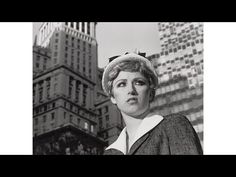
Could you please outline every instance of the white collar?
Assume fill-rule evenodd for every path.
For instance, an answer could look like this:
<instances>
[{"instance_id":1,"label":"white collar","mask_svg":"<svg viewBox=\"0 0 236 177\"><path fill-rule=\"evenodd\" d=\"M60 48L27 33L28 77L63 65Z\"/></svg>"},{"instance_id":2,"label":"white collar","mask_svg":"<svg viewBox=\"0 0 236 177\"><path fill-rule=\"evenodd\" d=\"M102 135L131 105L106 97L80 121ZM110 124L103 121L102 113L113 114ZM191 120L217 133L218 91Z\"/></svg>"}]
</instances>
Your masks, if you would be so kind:
<instances>
[{"instance_id":1,"label":"white collar","mask_svg":"<svg viewBox=\"0 0 236 177\"><path fill-rule=\"evenodd\" d=\"M133 141L130 143L130 147L141 137L153 128L158 124L159 124L162 119L163 121L163 117L159 115L153 113L151 114L150 114L142 120L142 121L137 131ZM119 136L115 142L105 149L107 150L113 148L118 150L126 154L126 126L121 132Z\"/></svg>"}]
</instances>

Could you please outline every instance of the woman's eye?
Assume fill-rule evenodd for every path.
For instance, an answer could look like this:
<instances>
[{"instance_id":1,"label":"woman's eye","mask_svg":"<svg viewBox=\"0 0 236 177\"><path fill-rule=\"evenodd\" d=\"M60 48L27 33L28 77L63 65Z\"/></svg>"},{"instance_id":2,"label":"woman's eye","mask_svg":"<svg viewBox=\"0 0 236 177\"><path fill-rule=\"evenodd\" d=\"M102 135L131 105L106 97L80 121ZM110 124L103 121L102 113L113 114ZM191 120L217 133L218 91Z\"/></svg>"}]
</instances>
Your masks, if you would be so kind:
<instances>
[{"instance_id":1,"label":"woman's eye","mask_svg":"<svg viewBox=\"0 0 236 177\"><path fill-rule=\"evenodd\" d=\"M136 85L145 85L147 83L143 82L145 81L139 80L137 82L136 80Z\"/></svg>"},{"instance_id":2,"label":"woman's eye","mask_svg":"<svg viewBox=\"0 0 236 177\"><path fill-rule=\"evenodd\" d=\"M117 84L117 87L121 87L125 86L125 82L121 82Z\"/></svg>"}]
</instances>

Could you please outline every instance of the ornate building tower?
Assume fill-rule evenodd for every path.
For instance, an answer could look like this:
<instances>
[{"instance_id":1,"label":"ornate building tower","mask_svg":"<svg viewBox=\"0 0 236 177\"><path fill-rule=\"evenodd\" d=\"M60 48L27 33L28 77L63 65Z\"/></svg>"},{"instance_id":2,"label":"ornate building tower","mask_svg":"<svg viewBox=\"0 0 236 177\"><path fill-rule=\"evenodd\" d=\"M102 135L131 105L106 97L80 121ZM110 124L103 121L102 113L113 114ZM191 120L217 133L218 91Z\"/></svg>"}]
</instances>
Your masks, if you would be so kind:
<instances>
[{"instance_id":1,"label":"ornate building tower","mask_svg":"<svg viewBox=\"0 0 236 177\"><path fill-rule=\"evenodd\" d=\"M33 116L34 154L101 154L106 144L103 139L97 136L98 124L95 105L97 73L97 43L95 34L96 28L96 23L92 22L46 22L41 25L37 38L37 44L33 48Z\"/></svg>"}]
</instances>

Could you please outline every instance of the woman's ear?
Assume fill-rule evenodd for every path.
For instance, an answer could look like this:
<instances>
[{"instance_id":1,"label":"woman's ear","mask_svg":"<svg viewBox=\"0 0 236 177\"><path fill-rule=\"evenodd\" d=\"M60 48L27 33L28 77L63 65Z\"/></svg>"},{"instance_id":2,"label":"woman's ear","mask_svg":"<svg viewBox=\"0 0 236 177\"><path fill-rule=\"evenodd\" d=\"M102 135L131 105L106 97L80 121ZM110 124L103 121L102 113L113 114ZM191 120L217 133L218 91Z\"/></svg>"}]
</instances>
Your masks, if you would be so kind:
<instances>
[{"instance_id":1,"label":"woman's ear","mask_svg":"<svg viewBox=\"0 0 236 177\"><path fill-rule=\"evenodd\" d=\"M112 103L115 104L117 104L115 99L112 95L111 98L110 98Z\"/></svg>"}]
</instances>

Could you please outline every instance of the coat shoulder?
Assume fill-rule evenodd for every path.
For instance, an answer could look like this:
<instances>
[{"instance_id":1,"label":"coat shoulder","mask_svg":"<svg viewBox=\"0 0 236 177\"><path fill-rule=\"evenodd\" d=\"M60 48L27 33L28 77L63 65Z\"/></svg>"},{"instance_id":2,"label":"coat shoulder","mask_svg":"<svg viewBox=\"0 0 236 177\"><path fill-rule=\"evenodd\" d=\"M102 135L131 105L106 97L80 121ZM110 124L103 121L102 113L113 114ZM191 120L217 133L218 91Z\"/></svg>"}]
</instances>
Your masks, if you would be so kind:
<instances>
[{"instance_id":1,"label":"coat shoulder","mask_svg":"<svg viewBox=\"0 0 236 177\"><path fill-rule=\"evenodd\" d=\"M163 116L164 120L163 119L163 124L164 124L166 128L170 128L182 126L192 127L192 125L190 121L189 121L187 117L181 114L171 114L169 115Z\"/></svg>"},{"instance_id":2,"label":"coat shoulder","mask_svg":"<svg viewBox=\"0 0 236 177\"><path fill-rule=\"evenodd\" d=\"M163 116L164 120L169 121L185 121L189 122L189 121L186 116L185 116L181 114L168 114L170 115Z\"/></svg>"}]
</instances>

